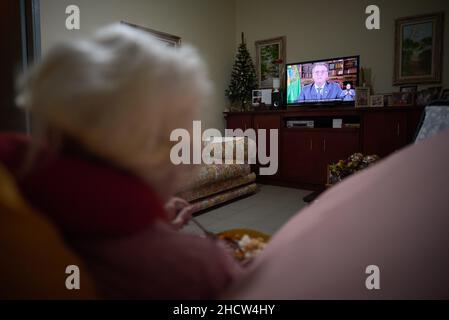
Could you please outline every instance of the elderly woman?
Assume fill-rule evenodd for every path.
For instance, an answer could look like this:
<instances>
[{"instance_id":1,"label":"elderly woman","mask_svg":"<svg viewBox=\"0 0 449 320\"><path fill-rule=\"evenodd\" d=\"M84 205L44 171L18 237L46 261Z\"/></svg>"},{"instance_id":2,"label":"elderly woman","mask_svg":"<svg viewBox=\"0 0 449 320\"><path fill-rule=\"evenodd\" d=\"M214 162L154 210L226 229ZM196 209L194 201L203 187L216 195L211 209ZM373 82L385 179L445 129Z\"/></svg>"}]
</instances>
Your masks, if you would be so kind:
<instances>
[{"instance_id":1,"label":"elderly woman","mask_svg":"<svg viewBox=\"0 0 449 320\"><path fill-rule=\"evenodd\" d=\"M21 173L20 187L27 200L55 223L68 243L84 260L102 295L107 298L160 298L171 299L212 298L218 296L239 272L239 268L225 249L208 239L177 232L170 221L174 219L177 226L182 225L183 217L175 218L177 209L184 209L181 216L188 216L190 208L180 200L168 201L190 174L190 168L172 165L169 155L172 144L169 138L171 131L177 128L191 128L198 107L207 97L210 86L203 63L195 51L186 45L178 49L168 48L144 32L122 25L113 25L100 30L92 39L73 42L54 48L23 80L17 102L32 113L36 127L34 147L27 157L27 165Z\"/></svg>"}]
</instances>

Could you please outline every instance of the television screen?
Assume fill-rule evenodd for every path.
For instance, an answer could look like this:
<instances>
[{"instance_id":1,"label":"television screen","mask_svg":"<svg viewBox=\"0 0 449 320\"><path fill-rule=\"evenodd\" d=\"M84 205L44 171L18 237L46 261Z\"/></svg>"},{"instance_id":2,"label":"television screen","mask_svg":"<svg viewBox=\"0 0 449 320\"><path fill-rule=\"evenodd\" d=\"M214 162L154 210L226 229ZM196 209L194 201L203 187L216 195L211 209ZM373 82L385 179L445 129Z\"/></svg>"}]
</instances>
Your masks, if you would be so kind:
<instances>
[{"instance_id":1,"label":"television screen","mask_svg":"<svg viewBox=\"0 0 449 320\"><path fill-rule=\"evenodd\" d=\"M359 56L347 57L288 64L286 66L286 99L287 105L298 105L310 103L337 102L352 103L355 101L355 88L358 84L359 64Z\"/></svg>"}]
</instances>

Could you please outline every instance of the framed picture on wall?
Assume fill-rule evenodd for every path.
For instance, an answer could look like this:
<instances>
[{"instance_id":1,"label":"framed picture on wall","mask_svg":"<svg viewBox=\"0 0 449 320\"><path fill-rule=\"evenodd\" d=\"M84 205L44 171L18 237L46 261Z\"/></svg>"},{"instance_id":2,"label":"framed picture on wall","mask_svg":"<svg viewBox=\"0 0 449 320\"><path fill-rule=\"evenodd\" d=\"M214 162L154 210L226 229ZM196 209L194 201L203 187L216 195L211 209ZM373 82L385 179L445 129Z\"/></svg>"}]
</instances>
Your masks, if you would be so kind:
<instances>
[{"instance_id":1,"label":"framed picture on wall","mask_svg":"<svg viewBox=\"0 0 449 320\"><path fill-rule=\"evenodd\" d=\"M395 54L394 77L393 83L396 85L414 83L429 83L441 81L442 62L443 24L444 15L442 11L441 13L422 15L397 19L395 25Z\"/></svg>"},{"instance_id":2,"label":"framed picture on wall","mask_svg":"<svg viewBox=\"0 0 449 320\"><path fill-rule=\"evenodd\" d=\"M273 88L273 79L277 78L281 80L280 86L284 88L283 79L283 66L285 63L285 53L286 37L283 36L266 40L255 41L256 51L256 71L258 79L258 84L259 88Z\"/></svg>"},{"instance_id":3,"label":"framed picture on wall","mask_svg":"<svg viewBox=\"0 0 449 320\"><path fill-rule=\"evenodd\" d=\"M177 36L145 27L130 23L129 22L121 21L121 23L147 32L151 34L156 38L170 47L179 47L181 44L181 38Z\"/></svg>"}]
</instances>

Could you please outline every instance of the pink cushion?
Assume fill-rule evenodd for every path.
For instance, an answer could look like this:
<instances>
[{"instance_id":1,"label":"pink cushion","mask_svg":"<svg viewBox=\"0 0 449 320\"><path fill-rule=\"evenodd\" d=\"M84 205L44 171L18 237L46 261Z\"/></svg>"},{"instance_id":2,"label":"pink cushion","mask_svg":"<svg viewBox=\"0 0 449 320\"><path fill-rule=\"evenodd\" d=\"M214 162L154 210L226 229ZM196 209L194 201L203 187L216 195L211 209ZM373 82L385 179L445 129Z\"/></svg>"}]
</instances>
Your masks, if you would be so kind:
<instances>
[{"instance_id":1,"label":"pink cushion","mask_svg":"<svg viewBox=\"0 0 449 320\"><path fill-rule=\"evenodd\" d=\"M449 162L449 131L407 148L331 188L308 207L298 213L278 232L250 270L225 297L233 299L399 299L449 298L449 186L448 166ZM364 284L368 276L365 272L368 265L377 265L380 271L380 290L368 290Z\"/></svg>"}]
</instances>

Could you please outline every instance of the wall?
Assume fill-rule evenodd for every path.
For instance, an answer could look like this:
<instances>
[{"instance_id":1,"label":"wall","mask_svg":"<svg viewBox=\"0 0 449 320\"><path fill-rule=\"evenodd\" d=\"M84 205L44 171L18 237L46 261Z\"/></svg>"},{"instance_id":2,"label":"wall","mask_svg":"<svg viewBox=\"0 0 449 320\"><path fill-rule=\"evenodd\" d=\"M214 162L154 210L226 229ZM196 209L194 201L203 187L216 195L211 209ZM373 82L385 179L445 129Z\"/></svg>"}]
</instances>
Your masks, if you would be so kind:
<instances>
[{"instance_id":1,"label":"wall","mask_svg":"<svg viewBox=\"0 0 449 320\"><path fill-rule=\"evenodd\" d=\"M41 41L43 56L55 44L60 41L90 34L94 30L101 26L122 20L179 36L182 38L182 43L189 43L197 47L209 66L210 77L214 84L215 92L211 104L203 109L201 115L204 127L224 128L224 124L222 112L228 104L224 91L228 84L235 52L235 2L218 0L126 0L40 0L41 26ZM70 31L65 29L65 8L71 4L79 5L81 13L81 30Z\"/></svg>"},{"instance_id":2,"label":"wall","mask_svg":"<svg viewBox=\"0 0 449 320\"><path fill-rule=\"evenodd\" d=\"M240 40L240 32L245 32L250 53L255 57L254 41L285 35L287 39L286 62L295 62L350 55L360 55L362 67L371 68L373 75L373 88L376 93L380 93L396 91L397 87L392 86L394 62L394 22L396 18L441 11L445 11L445 28L444 32L446 40L444 44L443 70L449 70L449 1L443 0L412 1L406 0L377 0L373 1L359 0L329 1L283 0L236 0L236 45ZM365 28L365 7L371 4L375 4L379 6L381 13L381 30L370 31ZM443 87L449 87L449 73L443 71Z\"/></svg>"}]
</instances>

